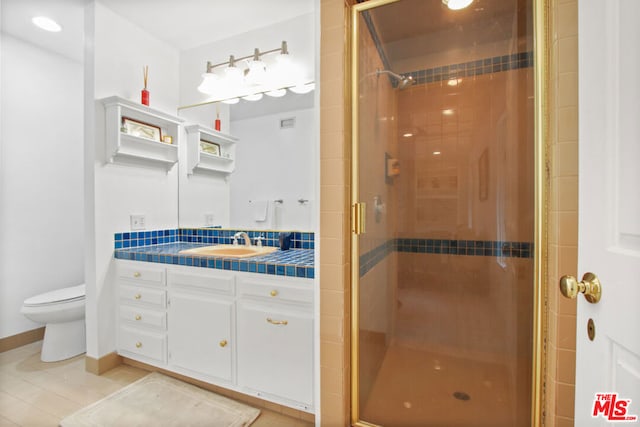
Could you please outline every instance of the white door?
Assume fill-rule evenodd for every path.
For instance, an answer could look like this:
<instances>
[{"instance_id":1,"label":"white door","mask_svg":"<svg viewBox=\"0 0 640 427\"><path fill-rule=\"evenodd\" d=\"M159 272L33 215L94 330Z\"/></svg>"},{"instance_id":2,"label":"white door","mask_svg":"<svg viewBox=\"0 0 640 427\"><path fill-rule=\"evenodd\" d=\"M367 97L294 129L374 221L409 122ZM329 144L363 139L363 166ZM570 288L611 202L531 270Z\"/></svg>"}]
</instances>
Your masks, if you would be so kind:
<instances>
[{"instance_id":1,"label":"white door","mask_svg":"<svg viewBox=\"0 0 640 427\"><path fill-rule=\"evenodd\" d=\"M596 273L602 285L602 299L594 305L578 294L575 425L580 427L609 425L613 422L640 426L640 41L640 0L579 0L579 171L579 271ZM587 325L590 318L594 321L595 337L593 341L588 338Z\"/></svg>"}]
</instances>

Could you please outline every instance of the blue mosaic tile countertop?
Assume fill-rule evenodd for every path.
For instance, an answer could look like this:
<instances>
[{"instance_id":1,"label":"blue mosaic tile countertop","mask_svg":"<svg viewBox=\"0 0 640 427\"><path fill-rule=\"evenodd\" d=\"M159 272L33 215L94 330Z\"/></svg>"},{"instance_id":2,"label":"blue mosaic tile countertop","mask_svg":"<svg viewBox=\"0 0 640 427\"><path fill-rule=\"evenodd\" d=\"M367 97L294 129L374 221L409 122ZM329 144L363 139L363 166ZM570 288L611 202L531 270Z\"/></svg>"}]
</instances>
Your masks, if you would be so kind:
<instances>
[{"instance_id":1,"label":"blue mosaic tile countertop","mask_svg":"<svg viewBox=\"0 0 640 427\"><path fill-rule=\"evenodd\" d=\"M176 242L156 245L118 249L114 250L114 258L119 259L199 267L225 270L240 271L303 278L314 278L315 271L314 264L314 250L308 249L293 249L285 251L278 250L268 254L240 259L236 258L188 255L179 253L180 251L211 245L199 243Z\"/></svg>"}]
</instances>

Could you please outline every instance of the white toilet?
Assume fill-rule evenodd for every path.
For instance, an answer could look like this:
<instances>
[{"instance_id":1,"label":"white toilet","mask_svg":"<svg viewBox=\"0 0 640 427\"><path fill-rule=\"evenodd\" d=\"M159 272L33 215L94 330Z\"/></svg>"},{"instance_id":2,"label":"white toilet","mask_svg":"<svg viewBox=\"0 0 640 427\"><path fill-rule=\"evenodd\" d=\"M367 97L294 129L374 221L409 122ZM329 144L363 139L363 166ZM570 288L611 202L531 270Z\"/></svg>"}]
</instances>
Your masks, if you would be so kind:
<instances>
[{"instance_id":1,"label":"white toilet","mask_svg":"<svg viewBox=\"0 0 640 427\"><path fill-rule=\"evenodd\" d=\"M60 289L34 296L25 300L21 309L21 313L34 322L46 324L44 339L41 352L41 360L45 362L53 362L70 358L86 352L85 313L85 283L81 285Z\"/></svg>"}]
</instances>

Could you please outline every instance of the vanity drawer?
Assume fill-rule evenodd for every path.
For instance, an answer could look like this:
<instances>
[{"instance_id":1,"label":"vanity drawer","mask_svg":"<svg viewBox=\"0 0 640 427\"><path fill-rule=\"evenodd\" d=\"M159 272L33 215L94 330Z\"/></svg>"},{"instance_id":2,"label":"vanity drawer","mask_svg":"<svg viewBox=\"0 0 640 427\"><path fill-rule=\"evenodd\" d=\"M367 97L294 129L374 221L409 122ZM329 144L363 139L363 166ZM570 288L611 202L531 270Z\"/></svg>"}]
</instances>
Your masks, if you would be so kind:
<instances>
[{"instance_id":1,"label":"vanity drawer","mask_svg":"<svg viewBox=\"0 0 640 427\"><path fill-rule=\"evenodd\" d=\"M312 284L287 284L268 280L240 277L239 278L238 290L241 297L256 297L262 299L266 299L272 302L313 303L313 288Z\"/></svg>"},{"instance_id":2,"label":"vanity drawer","mask_svg":"<svg viewBox=\"0 0 640 427\"><path fill-rule=\"evenodd\" d=\"M165 285L165 268L155 268L145 265L144 263L136 262L124 263L118 262L117 275L119 279L130 281L134 281L143 284L163 286Z\"/></svg>"},{"instance_id":3,"label":"vanity drawer","mask_svg":"<svg viewBox=\"0 0 640 427\"><path fill-rule=\"evenodd\" d=\"M139 307L124 305L120 305L120 320L129 321L135 323L135 325L139 325L159 328L166 331L166 313L158 311L148 310Z\"/></svg>"},{"instance_id":4,"label":"vanity drawer","mask_svg":"<svg viewBox=\"0 0 640 427\"><path fill-rule=\"evenodd\" d=\"M148 332L122 326L120 327L119 342L119 348L120 350L154 359L162 362L166 362L166 339L165 335Z\"/></svg>"},{"instance_id":5,"label":"vanity drawer","mask_svg":"<svg viewBox=\"0 0 640 427\"><path fill-rule=\"evenodd\" d=\"M187 267L187 268L174 271L170 269L167 273L167 282L170 287L179 287L202 291L211 291L226 295L233 295L235 291L235 276L232 272L207 271L203 274L201 268L193 267Z\"/></svg>"},{"instance_id":6,"label":"vanity drawer","mask_svg":"<svg viewBox=\"0 0 640 427\"><path fill-rule=\"evenodd\" d=\"M160 308L166 308L166 291L138 286L120 284L120 296L121 300L131 303L153 306Z\"/></svg>"}]
</instances>

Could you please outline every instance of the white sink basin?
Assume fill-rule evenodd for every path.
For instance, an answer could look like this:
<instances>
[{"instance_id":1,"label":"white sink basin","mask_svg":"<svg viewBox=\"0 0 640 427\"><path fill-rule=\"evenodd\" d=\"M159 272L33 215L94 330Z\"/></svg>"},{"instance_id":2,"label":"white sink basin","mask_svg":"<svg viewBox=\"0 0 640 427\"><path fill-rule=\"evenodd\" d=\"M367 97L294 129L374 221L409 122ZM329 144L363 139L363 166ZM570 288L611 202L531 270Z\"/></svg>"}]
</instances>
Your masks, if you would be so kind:
<instances>
[{"instance_id":1,"label":"white sink basin","mask_svg":"<svg viewBox=\"0 0 640 427\"><path fill-rule=\"evenodd\" d=\"M263 255L276 251L277 247L264 247L237 245L216 245L212 246L209 246L179 251L180 254L189 254L203 256L213 256L235 258L244 258Z\"/></svg>"}]
</instances>

